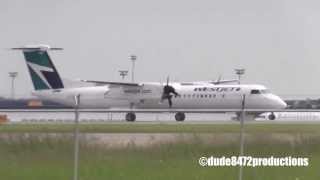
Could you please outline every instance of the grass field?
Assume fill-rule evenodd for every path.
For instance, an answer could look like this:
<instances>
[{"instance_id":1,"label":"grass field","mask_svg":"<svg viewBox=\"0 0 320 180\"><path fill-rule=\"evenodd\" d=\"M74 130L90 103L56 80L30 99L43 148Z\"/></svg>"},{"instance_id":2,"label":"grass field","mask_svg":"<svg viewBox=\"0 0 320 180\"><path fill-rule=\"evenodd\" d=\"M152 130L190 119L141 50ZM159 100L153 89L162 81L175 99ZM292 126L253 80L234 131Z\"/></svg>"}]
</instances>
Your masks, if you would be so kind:
<instances>
[{"instance_id":1,"label":"grass field","mask_svg":"<svg viewBox=\"0 0 320 180\"><path fill-rule=\"evenodd\" d=\"M151 124L129 123L109 123L111 124L105 123L107 124L80 124L80 128L81 132L92 133L237 133L241 130L239 124L185 124L181 123L177 124ZM246 124L245 126L246 132L251 133L320 133L320 124ZM4 124L0 125L0 133L16 133L20 132L23 133L28 132L35 133L33 132L57 133L72 132L74 126L71 124Z\"/></svg>"},{"instance_id":2,"label":"grass field","mask_svg":"<svg viewBox=\"0 0 320 180\"><path fill-rule=\"evenodd\" d=\"M80 154L80 180L130 179L137 180L183 179L187 180L196 179L202 180L209 179L237 179L238 167L202 167L198 165L198 158L204 156L227 156L238 155L239 149L239 143L233 143L225 145L204 143L199 135L199 139L195 138L187 142L160 144L149 147L139 147L132 143L123 148L112 148L96 145L88 145L87 139L81 139ZM38 133L67 133L72 131L72 125L0 125L0 179L9 180L19 180L23 179L42 180L72 179L73 143L71 136L62 137L47 136L47 138L39 138ZM288 142L274 142L264 138L253 141L247 142L245 148L245 154L259 157L266 156L301 156L310 158L310 165L306 167L261 167L244 169L244 180L251 180L318 180L320 176L319 170L320 164L320 125L299 125L249 124L246 128L246 134L252 136L271 133L275 136L286 134L293 138L294 144ZM239 126L235 124L220 125L166 124L155 124L151 125L139 124L105 124L101 125L81 125L81 132L94 133L189 133L195 136L205 133L222 135L239 132Z\"/></svg>"}]
</instances>

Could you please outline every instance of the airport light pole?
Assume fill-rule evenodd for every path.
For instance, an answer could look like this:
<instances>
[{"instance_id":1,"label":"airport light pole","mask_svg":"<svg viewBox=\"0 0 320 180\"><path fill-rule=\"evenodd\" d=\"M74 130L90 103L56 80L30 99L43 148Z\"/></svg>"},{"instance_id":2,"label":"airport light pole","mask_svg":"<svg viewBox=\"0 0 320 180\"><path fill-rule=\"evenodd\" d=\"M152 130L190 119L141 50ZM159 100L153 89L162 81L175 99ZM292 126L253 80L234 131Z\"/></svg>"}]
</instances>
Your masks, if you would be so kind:
<instances>
[{"instance_id":1,"label":"airport light pole","mask_svg":"<svg viewBox=\"0 0 320 180\"><path fill-rule=\"evenodd\" d=\"M74 133L74 169L73 180L78 180L79 158L79 112L80 98L80 94L74 96L75 100L75 116Z\"/></svg>"},{"instance_id":2,"label":"airport light pole","mask_svg":"<svg viewBox=\"0 0 320 180\"><path fill-rule=\"evenodd\" d=\"M244 126L245 110L245 97L246 97L244 93L242 96L241 112L240 119L240 148L239 157L242 157L244 154ZM241 180L243 179L243 165L241 165L243 164L239 165L239 175L238 179Z\"/></svg>"},{"instance_id":3,"label":"airport light pole","mask_svg":"<svg viewBox=\"0 0 320 180\"><path fill-rule=\"evenodd\" d=\"M241 78L241 76L245 73L245 69L243 68L239 68L241 69L235 69L235 71L238 76L238 84L240 84Z\"/></svg>"},{"instance_id":4,"label":"airport light pole","mask_svg":"<svg viewBox=\"0 0 320 180\"><path fill-rule=\"evenodd\" d=\"M10 72L8 73L10 78L11 78L11 98L14 99L15 97L15 88L14 83L16 76L17 78L18 72Z\"/></svg>"},{"instance_id":5,"label":"airport light pole","mask_svg":"<svg viewBox=\"0 0 320 180\"><path fill-rule=\"evenodd\" d=\"M128 70L119 70L119 73L122 78L123 81L124 79L128 74Z\"/></svg>"},{"instance_id":6,"label":"airport light pole","mask_svg":"<svg viewBox=\"0 0 320 180\"><path fill-rule=\"evenodd\" d=\"M135 79L134 78L135 63L135 62L137 58L137 56L135 55L130 55L129 58L132 62L131 75L131 80L133 83Z\"/></svg>"}]
</instances>

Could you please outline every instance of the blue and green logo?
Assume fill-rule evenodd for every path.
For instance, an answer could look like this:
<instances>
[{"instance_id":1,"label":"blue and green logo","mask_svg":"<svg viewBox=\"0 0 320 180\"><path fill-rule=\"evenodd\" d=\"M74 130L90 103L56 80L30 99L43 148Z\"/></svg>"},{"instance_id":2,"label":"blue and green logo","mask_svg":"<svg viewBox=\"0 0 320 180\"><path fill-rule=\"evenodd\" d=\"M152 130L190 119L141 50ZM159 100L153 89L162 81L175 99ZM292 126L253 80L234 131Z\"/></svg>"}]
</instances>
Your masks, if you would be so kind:
<instances>
[{"instance_id":1,"label":"blue and green logo","mask_svg":"<svg viewBox=\"0 0 320 180\"><path fill-rule=\"evenodd\" d=\"M29 71L35 90L54 89L59 89L64 87L60 77L53 64L47 52L45 51L23 51Z\"/></svg>"}]
</instances>

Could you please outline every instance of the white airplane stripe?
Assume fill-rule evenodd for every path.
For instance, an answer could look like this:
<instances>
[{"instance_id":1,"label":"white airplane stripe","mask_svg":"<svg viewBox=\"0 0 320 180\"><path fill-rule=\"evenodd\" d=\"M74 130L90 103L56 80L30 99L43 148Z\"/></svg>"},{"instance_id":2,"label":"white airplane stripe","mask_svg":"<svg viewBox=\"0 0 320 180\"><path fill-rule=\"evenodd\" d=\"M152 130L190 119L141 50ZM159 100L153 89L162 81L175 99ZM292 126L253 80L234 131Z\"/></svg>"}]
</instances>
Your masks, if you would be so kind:
<instances>
[{"instance_id":1,"label":"white airplane stripe","mask_svg":"<svg viewBox=\"0 0 320 180\"><path fill-rule=\"evenodd\" d=\"M49 72L53 72L55 71L51 68L43 66L40 66L40 65L29 62L26 63L31 67L31 68L41 79L48 87L52 88L44 76L42 72L43 71Z\"/></svg>"}]
</instances>

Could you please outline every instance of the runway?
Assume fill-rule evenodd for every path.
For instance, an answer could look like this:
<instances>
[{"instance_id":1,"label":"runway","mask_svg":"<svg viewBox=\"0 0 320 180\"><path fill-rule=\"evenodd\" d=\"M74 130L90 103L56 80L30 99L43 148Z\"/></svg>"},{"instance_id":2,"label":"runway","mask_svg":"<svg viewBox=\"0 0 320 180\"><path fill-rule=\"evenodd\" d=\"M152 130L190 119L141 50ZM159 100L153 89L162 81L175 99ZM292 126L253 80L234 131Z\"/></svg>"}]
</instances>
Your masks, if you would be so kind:
<instances>
[{"instance_id":1,"label":"runway","mask_svg":"<svg viewBox=\"0 0 320 180\"><path fill-rule=\"evenodd\" d=\"M231 120L235 115L231 113L223 114L186 114L187 119L183 122L176 122L174 118L174 114L170 113L148 114L142 113L138 113L136 121L131 123L140 124L181 124L179 123L188 124L238 124L240 121ZM74 113L70 112L54 113L56 112L10 112L2 113L0 112L1 115L6 115L10 123L26 123L31 124L64 123L68 124L73 123L74 119ZM300 113L291 113L290 116L280 116L275 120L268 120L265 118L258 118L254 121L246 121L246 123L253 124L320 124L320 113ZM97 124L101 123L116 124L130 123L124 120L125 113L80 113L80 123L87 124Z\"/></svg>"}]
</instances>

